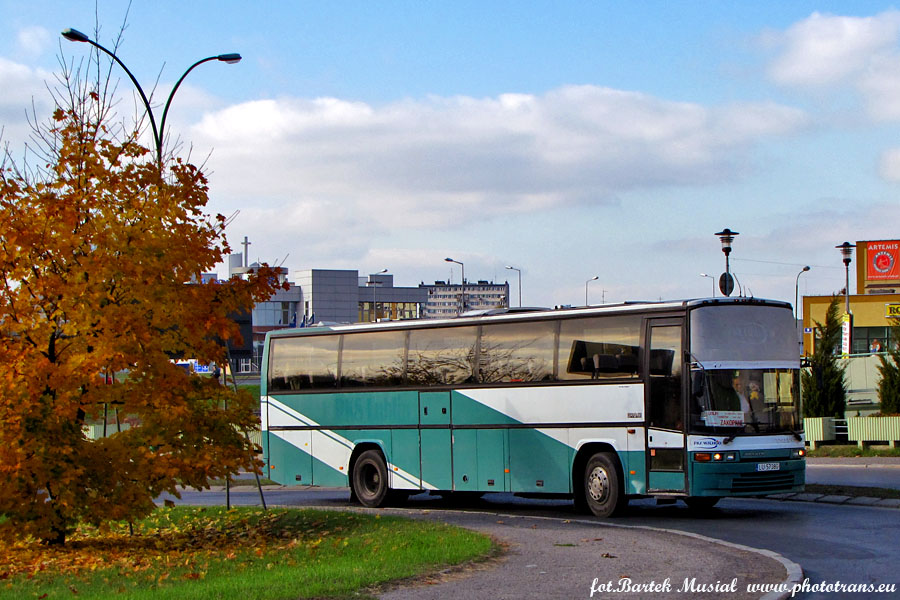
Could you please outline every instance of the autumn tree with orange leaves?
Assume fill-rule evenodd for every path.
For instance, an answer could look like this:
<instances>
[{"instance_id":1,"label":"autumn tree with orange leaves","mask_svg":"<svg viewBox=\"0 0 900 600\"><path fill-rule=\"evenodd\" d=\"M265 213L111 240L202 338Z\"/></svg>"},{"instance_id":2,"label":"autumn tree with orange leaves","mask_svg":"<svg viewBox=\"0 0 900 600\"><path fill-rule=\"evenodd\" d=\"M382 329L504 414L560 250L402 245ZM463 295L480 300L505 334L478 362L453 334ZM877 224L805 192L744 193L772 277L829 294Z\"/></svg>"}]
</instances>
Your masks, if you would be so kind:
<instances>
[{"instance_id":1,"label":"autumn tree with orange leaves","mask_svg":"<svg viewBox=\"0 0 900 600\"><path fill-rule=\"evenodd\" d=\"M219 264L229 250L223 235L224 217L209 218L203 211L208 199L207 180L199 168L171 156L161 161L137 142L140 126L113 125L106 87L80 83L68 71L51 122L36 128L40 162L13 159L8 149L0 167L0 421L0 512L3 528L61 545L75 523L134 519L150 512L159 493L177 494L177 486L207 487L209 480L256 468L255 449L244 433L256 426L255 399L206 378L185 372L170 360L176 356L195 358L206 364L226 362L222 341L239 338L238 328L228 316L272 295L277 285L270 269L264 268L247 280L233 279L221 284L199 285L200 274ZM88 439L82 427L91 419L102 418L104 407L111 405L138 425L100 439ZM117 373L116 383L106 384L106 376Z\"/></svg>"}]
</instances>

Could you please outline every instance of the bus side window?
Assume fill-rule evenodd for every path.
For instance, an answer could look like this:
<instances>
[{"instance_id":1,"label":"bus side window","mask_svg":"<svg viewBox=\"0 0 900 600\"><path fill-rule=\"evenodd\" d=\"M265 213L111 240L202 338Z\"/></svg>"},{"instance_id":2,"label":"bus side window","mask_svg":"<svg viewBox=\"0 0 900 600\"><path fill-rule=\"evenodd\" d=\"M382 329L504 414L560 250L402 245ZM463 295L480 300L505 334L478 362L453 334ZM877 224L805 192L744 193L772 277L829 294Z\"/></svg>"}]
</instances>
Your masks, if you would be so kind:
<instances>
[{"instance_id":1,"label":"bus side window","mask_svg":"<svg viewBox=\"0 0 900 600\"><path fill-rule=\"evenodd\" d=\"M303 336L290 338L274 338L271 342L269 364L269 390L274 392L283 391L293 391L313 389L332 389L336 387L337 381L338 347L339 336Z\"/></svg>"},{"instance_id":2,"label":"bus side window","mask_svg":"<svg viewBox=\"0 0 900 600\"><path fill-rule=\"evenodd\" d=\"M639 374L639 358L640 318L629 316L614 316L610 317L565 320L561 321L559 340L559 369L558 378L563 380L622 378L636 378Z\"/></svg>"},{"instance_id":3,"label":"bus side window","mask_svg":"<svg viewBox=\"0 0 900 600\"><path fill-rule=\"evenodd\" d=\"M475 382L475 370L477 335L477 327L465 326L412 330L410 333L407 363L407 379L409 384L415 386L439 386Z\"/></svg>"},{"instance_id":4,"label":"bus side window","mask_svg":"<svg viewBox=\"0 0 900 600\"><path fill-rule=\"evenodd\" d=\"M483 383L509 383L549 381L553 378L553 359L556 323L552 321L545 322L492 324L483 326L481 335L479 361L479 381Z\"/></svg>"}]
</instances>

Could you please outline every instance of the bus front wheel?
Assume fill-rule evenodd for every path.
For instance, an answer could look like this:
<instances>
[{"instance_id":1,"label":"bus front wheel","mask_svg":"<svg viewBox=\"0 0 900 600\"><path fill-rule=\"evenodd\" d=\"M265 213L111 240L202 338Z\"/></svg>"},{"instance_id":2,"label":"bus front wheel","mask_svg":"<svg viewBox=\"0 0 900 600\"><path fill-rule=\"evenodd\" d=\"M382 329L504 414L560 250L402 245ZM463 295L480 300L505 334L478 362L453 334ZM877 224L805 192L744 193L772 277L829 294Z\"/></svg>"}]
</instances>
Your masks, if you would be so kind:
<instances>
[{"instance_id":1,"label":"bus front wheel","mask_svg":"<svg viewBox=\"0 0 900 600\"><path fill-rule=\"evenodd\" d=\"M380 452L376 450L367 450L360 455L354 464L352 476L354 494L360 503L364 506L372 508L383 506L386 502L389 493L388 480L388 471L384 460Z\"/></svg>"},{"instance_id":2,"label":"bus front wheel","mask_svg":"<svg viewBox=\"0 0 900 600\"><path fill-rule=\"evenodd\" d=\"M608 453L597 453L590 458L585 467L583 482L583 492L586 505L594 515L603 518L613 515L619 507L620 501L620 485L618 473L614 461Z\"/></svg>"},{"instance_id":3,"label":"bus front wheel","mask_svg":"<svg viewBox=\"0 0 900 600\"><path fill-rule=\"evenodd\" d=\"M698 496L696 497L687 497L683 499L686 505L692 510L703 511L711 509L715 506L720 499L719 497L705 496Z\"/></svg>"}]
</instances>

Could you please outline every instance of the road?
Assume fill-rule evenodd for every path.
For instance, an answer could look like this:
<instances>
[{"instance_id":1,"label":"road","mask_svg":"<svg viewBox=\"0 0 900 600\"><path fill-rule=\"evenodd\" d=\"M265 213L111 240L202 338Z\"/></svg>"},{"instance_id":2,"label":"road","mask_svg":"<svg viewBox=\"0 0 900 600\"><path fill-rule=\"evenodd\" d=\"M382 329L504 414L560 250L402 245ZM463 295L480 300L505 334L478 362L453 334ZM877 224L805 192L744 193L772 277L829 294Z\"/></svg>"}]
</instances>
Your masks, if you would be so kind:
<instances>
[{"instance_id":1,"label":"road","mask_svg":"<svg viewBox=\"0 0 900 600\"><path fill-rule=\"evenodd\" d=\"M900 489L900 464L876 464L871 461L856 461L845 459L840 459L829 461L821 459L807 465L807 483L843 485Z\"/></svg>"},{"instance_id":2,"label":"road","mask_svg":"<svg viewBox=\"0 0 900 600\"><path fill-rule=\"evenodd\" d=\"M659 506L652 500L634 500L624 517L610 520L615 524L645 526L691 532L742 545L773 551L801 565L811 582L886 583L900 584L900 571L896 564L896 540L900 538L900 509L879 508L759 499L723 499L717 507L704 515L691 511L681 503ZM522 499L508 494L493 494L459 509L508 513L520 516L535 516L570 519L574 516L571 501ZM347 507L349 494L345 489L314 489L284 488L266 491L267 502L274 505ZM222 492L185 492L183 501L192 504L224 504ZM455 508L445 501L423 494L410 499L408 506L412 509ZM258 492L252 488L240 488L232 493L233 505L259 505ZM796 596L808 600L839 598L889 598L887 594L841 594L809 593Z\"/></svg>"}]
</instances>

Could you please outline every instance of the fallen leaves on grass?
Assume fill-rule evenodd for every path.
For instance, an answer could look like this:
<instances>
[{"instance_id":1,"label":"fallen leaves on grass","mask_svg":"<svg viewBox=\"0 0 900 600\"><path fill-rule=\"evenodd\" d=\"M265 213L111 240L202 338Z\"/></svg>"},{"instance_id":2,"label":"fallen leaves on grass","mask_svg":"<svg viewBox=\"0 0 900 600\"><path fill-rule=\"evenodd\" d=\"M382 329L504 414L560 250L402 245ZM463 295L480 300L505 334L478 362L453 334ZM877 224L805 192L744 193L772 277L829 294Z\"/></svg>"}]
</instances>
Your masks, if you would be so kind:
<instances>
[{"instance_id":1,"label":"fallen leaves on grass","mask_svg":"<svg viewBox=\"0 0 900 600\"><path fill-rule=\"evenodd\" d=\"M144 572L159 584L169 578L203 579L212 560L234 561L237 568L257 557L282 549L304 546L312 553L326 541L336 545L347 543L340 533L342 528L319 518L298 517L278 510L266 512L198 508L193 509L160 509L142 522L134 524L132 536L128 524L117 524L100 529L90 526L82 526L73 531L66 546L47 546L32 538L9 539L0 544L0 581L22 576L31 579L43 573L79 575L105 569L131 576ZM344 515L344 519L352 523L353 515Z\"/></svg>"}]
</instances>

